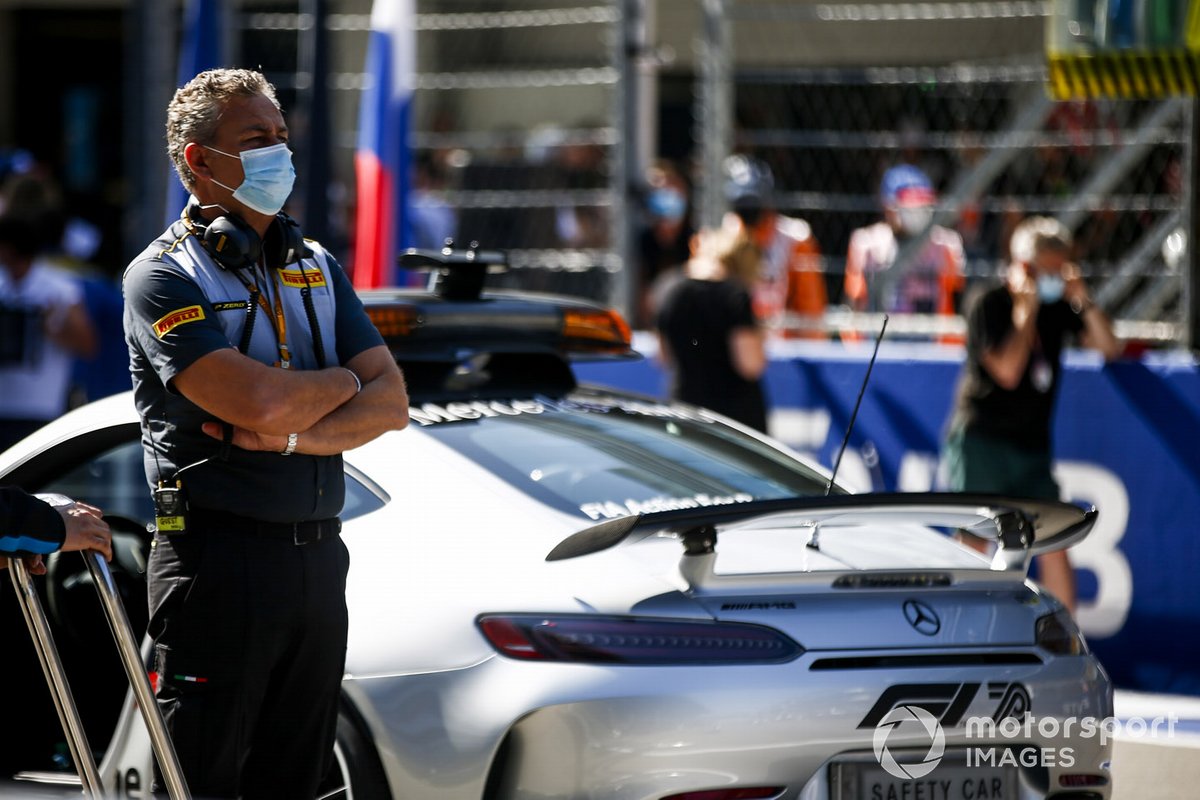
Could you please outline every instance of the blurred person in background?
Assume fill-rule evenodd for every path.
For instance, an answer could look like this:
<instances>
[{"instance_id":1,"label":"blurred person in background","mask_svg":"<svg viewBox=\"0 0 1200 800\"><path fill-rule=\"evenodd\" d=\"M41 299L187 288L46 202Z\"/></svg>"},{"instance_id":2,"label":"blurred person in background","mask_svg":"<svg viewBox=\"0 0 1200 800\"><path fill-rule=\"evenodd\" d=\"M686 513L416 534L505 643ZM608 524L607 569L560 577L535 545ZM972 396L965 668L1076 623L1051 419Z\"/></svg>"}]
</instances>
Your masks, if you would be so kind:
<instances>
[{"instance_id":1,"label":"blurred person in background","mask_svg":"<svg viewBox=\"0 0 1200 800\"><path fill-rule=\"evenodd\" d=\"M101 266L94 261L103 244L103 233L98 225L70 211L63 189L48 165L33 161L24 169L7 176L0 190L0 204L10 209L8 215L35 227L40 242L38 256L41 263L60 271L79 286L83 305L97 337L91 356L73 359L68 395L68 407L73 408L86 402L128 390L130 386L121 320L123 303L114 269Z\"/></svg>"},{"instance_id":2,"label":"blurred person in background","mask_svg":"<svg viewBox=\"0 0 1200 800\"><path fill-rule=\"evenodd\" d=\"M1009 248L1013 258L1002 284L972 297L967 308L967 358L958 387L944 453L950 490L1059 500L1059 488L1052 475L1051 428L1054 403L1061 375L1061 355L1068 336L1076 336L1080 345L1098 350L1108 361L1119 357L1122 347L1104 313L1094 304L1076 266L1068 260L1072 245L1069 231L1055 219L1032 216L1016 228ZM1073 612L1076 599L1074 574L1065 550L1037 556L1039 581Z\"/></svg>"},{"instance_id":3,"label":"blurred person in background","mask_svg":"<svg viewBox=\"0 0 1200 800\"><path fill-rule=\"evenodd\" d=\"M447 239L455 239L458 222L455 209L446 202L442 194L448 187L445 165L438 160L437 154L423 153L417 158L414 169L412 213L413 219L412 227L415 247L426 249L442 249Z\"/></svg>"},{"instance_id":4,"label":"blurred person in background","mask_svg":"<svg viewBox=\"0 0 1200 800\"><path fill-rule=\"evenodd\" d=\"M884 220L853 231L848 248L844 286L845 301L856 311L888 312L954 315L958 296L963 289L965 262L962 238L957 232L931 223L938 198L932 183L923 171L911 165L904 164L888 169L881 182L880 197Z\"/></svg>"},{"instance_id":5,"label":"blurred person in background","mask_svg":"<svg viewBox=\"0 0 1200 800\"><path fill-rule=\"evenodd\" d=\"M672 373L671 397L715 411L765 433L767 406L761 378L767 365L763 331L753 310L750 291L761 275L761 252L740 227L724 225L721 229L701 231L695 238L695 253L685 265L684 276L665 296L657 318L661 359Z\"/></svg>"},{"instance_id":6,"label":"blurred person in background","mask_svg":"<svg viewBox=\"0 0 1200 800\"><path fill-rule=\"evenodd\" d=\"M779 324L785 315L796 315L798 329L785 330L785 334L824 340L823 316L827 303L827 293L819 246L807 221L778 214L773 201L774 177L769 167L759 159L740 154L727 157L724 163L724 189L734 223L743 229L762 254L762 272L752 289L753 307L759 319L769 325Z\"/></svg>"},{"instance_id":7,"label":"blurred person in background","mask_svg":"<svg viewBox=\"0 0 1200 800\"><path fill-rule=\"evenodd\" d=\"M555 178L561 189L580 194L582 198L577 202L560 203L556 208L555 225L560 247L572 249L590 249L608 247L611 232L609 215L606 208L584 198L590 192L606 189L608 185L607 158L605 148L580 132L593 131L605 127L599 120L581 120L575 128L575 135L552 128L543 132L544 141L549 144L550 161L558 173Z\"/></svg>"},{"instance_id":8,"label":"blurred person in background","mask_svg":"<svg viewBox=\"0 0 1200 800\"><path fill-rule=\"evenodd\" d=\"M679 277L682 266L690 257L690 242L694 231L689 220L689 185L679 170L670 161L662 160L651 166L646 172L645 221L638 234L637 247L639 289L639 307L635 325L642 330L651 326L658 306L664 294Z\"/></svg>"},{"instance_id":9,"label":"blurred person in background","mask_svg":"<svg viewBox=\"0 0 1200 800\"><path fill-rule=\"evenodd\" d=\"M0 451L67 411L73 358L90 358L96 353L97 335L84 305L82 291L75 279L40 256L46 247L41 229L34 222L15 215L16 207L10 204L8 213L0 219Z\"/></svg>"}]
</instances>

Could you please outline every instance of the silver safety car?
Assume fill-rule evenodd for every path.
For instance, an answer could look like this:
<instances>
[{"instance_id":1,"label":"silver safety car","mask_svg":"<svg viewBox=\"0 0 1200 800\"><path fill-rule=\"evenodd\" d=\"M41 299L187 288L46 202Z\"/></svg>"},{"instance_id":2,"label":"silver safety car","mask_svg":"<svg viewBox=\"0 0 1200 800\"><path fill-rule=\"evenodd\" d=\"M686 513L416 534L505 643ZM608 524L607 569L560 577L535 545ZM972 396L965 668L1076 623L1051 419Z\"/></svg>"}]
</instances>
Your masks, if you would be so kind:
<instances>
[{"instance_id":1,"label":"silver safety car","mask_svg":"<svg viewBox=\"0 0 1200 800\"><path fill-rule=\"evenodd\" d=\"M440 263L437 289L380 291L363 299L406 372L412 399L412 424L346 454L345 538L351 554L348 596L351 623L336 755L325 796L414 800L613 800L1006 800L1110 798L1110 743L1085 721L1102 721L1112 714L1111 684L1064 607L1026 578L1032 555L1075 543L1091 529L1096 511L1067 504L983 496L924 494L846 494L821 469L777 442L699 408L577 384L569 365L574 358L630 358L629 331L617 314L576 300L481 289L480 264ZM0 481L84 499L105 509L118 533L117 576L134 624L145 625L145 527L153 518L143 474L137 417L129 394L72 411L0 456ZM72 553L55 558L43 587L77 697L86 697L89 734L104 747L100 771L115 796L146 797L153 777L151 752L120 675L107 661L104 624L91 622L86 571ZM66 784L72 777L56 748L55 720L31 691L26 712L51 720L22 739L20 753L0 753L4 778Z\"/></svg>"}]
</instances>

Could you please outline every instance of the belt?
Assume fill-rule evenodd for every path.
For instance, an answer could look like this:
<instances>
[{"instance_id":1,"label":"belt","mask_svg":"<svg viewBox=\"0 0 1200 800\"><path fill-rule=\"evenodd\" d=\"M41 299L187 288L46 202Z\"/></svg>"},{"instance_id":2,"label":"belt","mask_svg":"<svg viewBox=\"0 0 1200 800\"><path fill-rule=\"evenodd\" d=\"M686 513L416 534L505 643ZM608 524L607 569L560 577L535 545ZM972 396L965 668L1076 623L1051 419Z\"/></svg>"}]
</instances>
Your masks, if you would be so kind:
<instances>
[{"instance_id":1,"label":"belt","mask_svg":"<svg viewBox=\"0 0 1200 800\"><path fill-rule=\"evenodd\" d=\"M188 512L189 523L193 522L200 527L218 528L226 531L260 537L286 540L298 546L312 543L337 536L341 530L341 521L337 518L288 523L262 521L230 513L203 509L193 509Z\"/></svg>"}]
</instances>

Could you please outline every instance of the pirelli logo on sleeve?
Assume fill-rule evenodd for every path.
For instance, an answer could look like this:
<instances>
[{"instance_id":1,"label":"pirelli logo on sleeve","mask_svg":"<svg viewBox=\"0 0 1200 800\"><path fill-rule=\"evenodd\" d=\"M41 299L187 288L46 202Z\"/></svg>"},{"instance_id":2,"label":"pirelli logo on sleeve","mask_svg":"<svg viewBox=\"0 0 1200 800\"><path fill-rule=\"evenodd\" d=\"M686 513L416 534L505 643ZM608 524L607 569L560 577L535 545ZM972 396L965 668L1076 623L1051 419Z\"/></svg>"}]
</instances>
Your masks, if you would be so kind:
<instances>
[{"instance_id":1,"label":"pirelli logo on sleeve","mask_svg":"<svg viewBox=\"0 0 1200 800\"><path fill-rule=\"evenodd\" d=\"M153 328L158 338L162 338L174 328L186 323L205 319L205 313L200 305L192 305L172 312L164 316L154 323Z\"/></svg>"},{"instance_id":2,"label":"pirelli logo on sleeve","mask_svg":"<svg viewBox=\"0 0 1200 800\"><path fill-rule=\"evenodd\" d=\"M307 286L314 288L326 286L325 275L319 270L295 270L279 269L278 273L282 283L286 286L294 288L303 288Z\"/></svg>"}]
</instances>

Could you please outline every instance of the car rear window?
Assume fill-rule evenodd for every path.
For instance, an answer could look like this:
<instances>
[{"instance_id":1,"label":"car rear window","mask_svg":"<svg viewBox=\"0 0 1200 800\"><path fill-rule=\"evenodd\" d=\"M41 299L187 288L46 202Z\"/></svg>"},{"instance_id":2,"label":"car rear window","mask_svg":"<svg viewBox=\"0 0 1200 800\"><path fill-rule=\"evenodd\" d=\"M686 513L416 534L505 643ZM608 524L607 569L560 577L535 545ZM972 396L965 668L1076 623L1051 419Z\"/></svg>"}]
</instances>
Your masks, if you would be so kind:
<instances>
[{"instance_id":1,"label":"car rear window","mask_svg":"<svg viewBox=\"0 0 1200 800\"><path fill-rule=\"evenodd\" d=\"M579 394L564 400L541 398L520 401L429 404L413 409L413 418L425 432L533 498L557 508L600 520L640 513L825 493L826 478L780 450L691 408L605 395Z\"/></svg>"}]
</instances>

